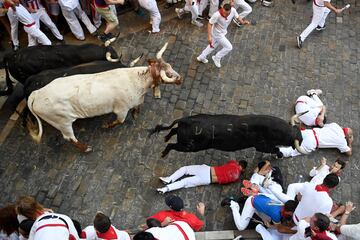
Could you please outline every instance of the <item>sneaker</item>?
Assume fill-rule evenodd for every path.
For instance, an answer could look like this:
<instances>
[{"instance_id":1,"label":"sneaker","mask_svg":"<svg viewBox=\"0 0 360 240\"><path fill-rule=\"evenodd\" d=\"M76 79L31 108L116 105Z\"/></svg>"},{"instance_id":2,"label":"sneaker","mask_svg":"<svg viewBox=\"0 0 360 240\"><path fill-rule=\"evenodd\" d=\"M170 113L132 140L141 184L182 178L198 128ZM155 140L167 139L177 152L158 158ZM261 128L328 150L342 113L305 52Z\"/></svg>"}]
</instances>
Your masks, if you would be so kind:
<instances>
[{"instance_id":1,"label":"sneaker","mask_svg":"<svg viewBox=\"0 0 360 240\"><path fill-rule=\"evenodd\" d=\"M14 51L18 51L19 49L19 45L14 45L13 48Z\"/></svg>"},{"instance_id":2,"label":"sneaker","mask_svg":"<svg viewBox=\"0 0 360 240\"><path fill-rule=\"evenodd\" d=\"M159 178L164 184L168 184L172 182L168 177L159 177Z\"/></svg>"},{"instance_id":3,"label":"sneaker","mask_svg":"<svg viewBox=\"0 0 360 240\"><path fill-rule=\"evenodd\" d=\"M257 189L253 188L251 190L243 187L242 186L241 191L243 195L248 197L249 196L254 196L258 195L259 191Z\"/></svg>"},{"instance_id":4,"label":"sneaker","mask_svg":"<svg viewBox=\"0 0 360 240\"><path fill-rule=\"evenodd\" d=\"M302 45L303 41L302 41L300 36L297 36L296 40L297 38L297 45L300 50L302 47Z\"/></svg>"},{"instance_id":5,"label":"sneaker","mask_svg":"<svg viewBox=\"0 0 360 240\"><path fill-rule=\"evenodd\" d=\"M205 19L205 16L201 15L198 15L197 18L201 20Z\"/></svg>"},{"instance_id":6,"label":"sneaker","mask_svg":"<svg viewBox=\"0 0 360 240\"><path fill-rule=\"evenodd\" d=\"M197 58L197 61L201 62L205 64L209 62L208 61L206 58L201 58L199 55Z\"/></svg>"},{"instance_id":7,"label":"sneaker","mask_svg":"<svg viewBox=\"0 0 360 240\"><path fill-rule=\"evenodd\" d=\"M233 18L233 22L239 27L243 26L242 25L236 18Z\"/></svg>"},{"instance_id":8,"label":"sneaker","mask_svg":"<svg viewBox=\"0 0 360 240\"><path fill-rule=\"evenodd\" d=\"M322 90L320 89L311 89L307 91L307 95L310 96L315 95L313 94L320 95L322 94Z\"/></svg>"},{"instance_id":9,"label":"sneaker","mask_svg":"<svg viewBox=\"0 0 360 240\"><path fill-rule=\"evenodd\" d=\"M218 60L217 61L216 56L212 56L212 59L216 67L221 68L220 60Z\"/></svg>"},{"instance_id":10,"label":"sneaker","mask_svg":"<svg viewBox=\"0 0 360 240\"><path fill-rule=\"evenodd\" d=\"M317 31L321 31L326 29L326 25L325 25L322 27L318 25L316 28Z\"/></svg>"},{"instance_id":11,"label":"sneaker","mask_svg":"<svg viewBox=\"0 0 360 240\"><path fill-rule=\"evenodd\" d=\"M224 198L221 202L221 206L223 207L228 206L230 206L231 202L231 201L235 201L236 200L232 197L228 197Z\"/></svg>"},{"instance_id":12,"label":"sneaker","mask_svg":"<svg viewBox=\"0 0 360 240\"><path fill-rule=\"evenodd\" d=\"M206 19L209 20L210 20L211 16L207 16Z\"/></svg>"},{"instance_id":13,"label":"sneaker","mask_svg":"<svg viewBox=\"0 0 360 240\"><path fill-rule=\"evenodd\" d=\"M182 19L184 12L184 10L180 8L175 8L175 11L179 19Z\"/></svg>"},{"instance_id":14,"label":"sneaker","mask_svg":"<svg viewBox=\"0 0 360 240\"><path fill-rule=\"evenodd\" d=\"M164 188L160 188L156 189L159 194L166 194L164 193L168 192L168 188L166 187L162 187Z\"/></svg>"},{"instance_id":15,"label":"sneaker","mask_svg":"<svg viewBox=\"0 0 360 240\"><path fill-rule=\"evenodd\" d=\"M198 27L202 27L204 25L196 20L192 20L191 23L192 24Z\"/></svg>"}]
</instances>

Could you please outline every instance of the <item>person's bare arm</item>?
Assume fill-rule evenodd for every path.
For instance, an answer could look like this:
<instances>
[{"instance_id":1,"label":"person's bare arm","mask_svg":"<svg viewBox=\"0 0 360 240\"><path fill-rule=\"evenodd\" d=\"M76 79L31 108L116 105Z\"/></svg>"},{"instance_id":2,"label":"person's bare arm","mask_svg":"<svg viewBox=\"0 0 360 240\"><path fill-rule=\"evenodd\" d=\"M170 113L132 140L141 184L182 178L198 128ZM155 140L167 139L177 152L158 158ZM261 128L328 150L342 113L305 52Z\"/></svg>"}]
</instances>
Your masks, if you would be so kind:
<instances>
[{"instance_id":1,"label":"person's bare arm","mask_svg":"<svg viewBox=\"0 0 360 240\"><path fill-rule=\"evenodd\" d=\"M324 2L324 6L333 11L337 14L339 14L343 11L340 9L338 9L333 6L330 2Z\"/></svg>"},{"instance_id":2,"label":"person's bare arm","mask_svg":"<svg viewBox=\"0 0 360 240\"><path fill-rule=\"evenodd\" d=\"M212 47L213 47L212 42L212 38L211 34L213 23L212 25L209 21L208 25L207 30L208 35L207 33L208 37L207 35L209 45Z\"/></svg>"},{"instance_id":3,"label":"person's bare arm","mask_svg":"<svg viewBox=\"0 0 360 240\"><path fill-rule=\"evenodd\" d=\"M119 4L123 5L125 1L123 0L105 0L106 4L110 5Z\"/></svg>"}]
</instances>

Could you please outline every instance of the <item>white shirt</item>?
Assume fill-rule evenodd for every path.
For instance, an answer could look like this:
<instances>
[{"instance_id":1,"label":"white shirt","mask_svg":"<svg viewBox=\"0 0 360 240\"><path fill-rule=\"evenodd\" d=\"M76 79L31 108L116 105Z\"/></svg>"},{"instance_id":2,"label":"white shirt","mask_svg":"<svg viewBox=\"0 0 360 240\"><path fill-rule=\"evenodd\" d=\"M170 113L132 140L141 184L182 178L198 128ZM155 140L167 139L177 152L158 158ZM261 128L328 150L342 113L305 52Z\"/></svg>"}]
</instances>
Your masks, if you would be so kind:
<instances>
[{"instance_id":1,"label":"white shirt","mask_svg":"<svg viewBox=\"0 0 360 240\"><path fill-rule=\"evenodd\" d=\"M318 148L335 148L339 149L341 153L350 151L350 147L347 144L343 130L339 125L335 123L325 124L323 128L317 128L302 130L301 132L303 139L301 146L306 152L311 152L316 150L317 144L315 136L313 131L315 131L316 136L318 140ZM294 156L301 155L296 149L292 149L292 147L283 147L279 149L283 153L284 157Z\"/></svg>"},{"instance_id":2,"label":"white shirt","mask_svg":"<svg viewBox=\"0 0 360 240\"><path fill-rule=\"evenodd\" d=\"M14 12L12 8L9 8L9 12L10 11L13 11L19 21L24 25L28 25L34 23L35 21L34 19L28 11L23 5L19 4L19 6L15 6L16 12L15 10Z\"/></svg>"},{"instance_id":3,"label":"white shirt","mask_svg":"<svg viewBox=\"0 0 360 240\"><path fill-rule=\"evenodd\" d=\"M305 220L301 220L298 225L297 228L297 233L293 235L288 239L291 240L311 240L311 237L306 237L305 239L305 229L311 225L306 221ZM327 231L326 230L326 235L332 239L335 240L337 240L337 237L333 234Z\"/></svg>"},{"instance_id":4,"label":"white shirt","mask_svg":"<svg viewBox=\"0 0 360 240\"><path fill-rule=\"evenodd\" d=\"M301 200L298 205L294 212L293 219L296 224L302 219L313 216L316 213L330 214L333 205L333 201L327 192L315 190L316 184L310 183L304 183L299 191L302 196Z\"/></svg>"},{"instance_id":5,"label":"white shirt","mask_svg":"<svg viewBox=\"0 0 360 240\"><path fill-rule=\"evenodd\" d=\"M360 239L360 223L356 224L350 225L343 225L340 227L340 231L342 235L346 236L346 239L349 240L355 240Z\"/></svg>"},{"instance_id":6,"label":"white shirt","mask_svg":"<svg viewBox=\"0 0 360 240\"><path fill-rule=\"evenodd\" d=\"M161 240L185 240L184 236L177 226L171 224L165 227L154 227L146 230L146 232L150 232L156 239ZM185 233L189 239L190 240L196 240L194 231L191 228L188 224L182 221L175 221L174 223L179 225Z\"/></svg>"},{"instance_id":7,"label":"white shirt","mask_svg":"<svg viewBox=\"0 0 360 240\"><path fill-rule=\"evenodd\" d=\"M81 239L92 240L101 240L104 238L99 237L96 232L95 228L92 226L88 226L81 232L85 233L86 237ZM116 238L112 238L110 239L119 240L130 240L130 237L128 233L124 231L121 231L117 229L113 226L111 224L111 227L110 227L114 234L116 234Z\"/></svg>"},{"instance_id":8,"label":"white shirt","mask_svg":"<svg viewBox=\"0 0 360 240\"><path fill-rule=\"evenodd\" d=\"M220 10L214 13L210 20L209 19L209 23L213 25L212 27L212 31L211 33L214 38L218 38L225 37L225 36L227 33L227 29L233 18L238 18L239 16L235 8L232 7L229 16L225 18L220 14Z\"/></svg>"},{"instance_id":9,"label":"white shirt","mask_svg":"<svg viewBox=\"0 0 360 240\"><path fill-rule=\"evenodd\" d=\"M59 0L58 2L62 9L63 8L67 10L70 11L76 8L79 4L79 0Z\"/></svg>"},{"instance_id":10,"label":"white shirt","mask_svg":"<svg viewBox=\"0 0 360 240\"><path fill-rule=\"evenodd\" d=\"M45 213L37 218L32 227L29 236L28 240L48 240L52 239L61 240L68 240L71 233L75 238L73 239L79 239L77 232L73 223L71 219L67 216L62 214L54 213ZM66 221L68 228L63 221L58 218L45 219L41 220L44 216L52 215L60 217ZM48 224L56 224L59 226L52 226Z\"/></svg>"}]
</instances>

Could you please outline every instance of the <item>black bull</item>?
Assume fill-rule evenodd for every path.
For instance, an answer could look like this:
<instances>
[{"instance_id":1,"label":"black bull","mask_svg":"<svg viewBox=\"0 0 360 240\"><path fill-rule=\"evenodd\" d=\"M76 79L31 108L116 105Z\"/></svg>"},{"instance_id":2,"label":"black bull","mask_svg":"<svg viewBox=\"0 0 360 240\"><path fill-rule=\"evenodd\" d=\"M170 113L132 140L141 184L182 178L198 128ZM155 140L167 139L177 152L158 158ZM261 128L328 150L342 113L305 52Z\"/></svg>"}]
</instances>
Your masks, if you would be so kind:
<instances>
[{"instance_id":1,"label":"black bull","mask_svg":"<svg viewBox=\"0 0 360 240\"><path fill-rule=\"evenodd\" d=\"M150 130L150 135L165 130L171 129L170 133L164 137L166 143L173 135L177 135L177 143L169 143L161 154L163 158L172 150L184 152L195 152L211 148L226 151L234 151L254 147L258 151L268 153L275 153L280 156L278 146L290 146L298 148L302 141L302 136L300 130L297 126L291 126L288 122L276 117L264 115L245 115L241 116L233 115L213 115L201 114L175 120L170 126L157 125L154 129ZM179 127L172 128L176 123Z\"/></svg>"},{"instance_id":2,"label":"black bull","mask_svg":"<svg viewBox=\"0 0 360 240\"><path fill-rule=\"evenodd\" d=\"M46 70L39 73L30 77L25 81L24 88L24 94L27 99L33 91L37 90L45 86L57 78L75 75L80 74L89 74L107 71L107 70L111 70L117 68L122 68L129 67L119 62L114 63L106 61L97 61L75 66L63 68Z\"/></svg>"},{"instance_id":3,"label":"black bull","mask_svg":"<svg viewBox=\"0 0 360 240\"><path fill-rule=\"evenodd\" d=\"M0 95L8 95L12 93L13 87L9 74L16 80L23 84L31 76L48 69L54 69L64 67L74 66L80 64L100 60L107 60L109 53L112 58L118 58L117 53L110 47L99 46L94 44L86 44L82 45L68 45L46 46L35 46L21 49L18 51L9 53L4 56L4 64L6 75L6 79L7 89L4 91L0 91Z\"/></svg>"}]
</instances>

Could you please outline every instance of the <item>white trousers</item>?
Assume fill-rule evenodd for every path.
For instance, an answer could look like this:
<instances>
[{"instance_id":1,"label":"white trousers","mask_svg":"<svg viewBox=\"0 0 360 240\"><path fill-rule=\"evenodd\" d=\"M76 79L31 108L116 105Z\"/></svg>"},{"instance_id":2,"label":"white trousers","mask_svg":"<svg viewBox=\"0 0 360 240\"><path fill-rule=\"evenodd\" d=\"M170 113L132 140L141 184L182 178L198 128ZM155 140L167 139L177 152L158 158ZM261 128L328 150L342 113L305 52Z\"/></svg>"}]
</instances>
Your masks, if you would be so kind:
<instances>
[{"instance_id":1,"label":"white trousers","mask_svg":"<svg viewBox=\"0 0 360 240\"><path fill-rule=\"evenodd\" d=\"M299 117L300 121L304 123L305 125L310 126L316 126L315 121L321 111L321 106L322 108L323 104L319 97L315 94L310 97L306 96L300 96L297 100L297 102L295 106L295 110L296 114L301 113L308 111L307 113Z\"/></svg>"},{"instance_id":2,"label":"white trousers","mask_svg":"<svg viewBox=\"0 0 360 240\"><path fill-rule=\"evenodd\" d=\"M203 17L203 12L206 8L209 2L209 0L200 0L199 9L199 15L202 15Z\"/></svg>"},{"instance_id":3,"label":"white trousers","mask_svg":"<svg viewBox=\"0 0 360 240\"><path fill-rule=\"evenodd\" d=\"M228 39L224 36L225 37L215 38L213 35L212 40L213 49L209 44L206 48L205 48L199 57L205 59L206 59L208 55L214 51L219 45L223 48L222 49L216 53L215 58L220 61L220 60L232 50L232 45Z\"/></svg>"},{"instance_id":4,"label":"white trousers","mask_svg":"<svg viewBox=\"0 0 360 240\"><path fill-rule=\"evenodd\" d=\"M161 17L156 1L157 0L139 0L139 5L145 9L149 12L152 24L152 32L155 33L160 31L160 27Z\"/></svg>"},{"instance_id":5,"label":"white trousers","mask_svg":"<svg viewBox=\"0 0 360 240\"><path fill-rule=\"evenodd\" d=\"M102 17L101 14L96 11L95 12L95 13L93 17L93 22L95 27L98 28L101 26L102 20L101 22ZM113 5L109 5L109 7L113 13L117 16L117 13L116 6L112 4ZM93 4L92 7L93 8L94 8Z\"/></svg>"},{"instance_id":6,"label":"white trousers","mask_svg":"<svg viewBox=\"0 0 360 240\"><path fill-rule=\"evenodd\" d=\"M91 34L95 32L96 30L95 26L92 24L90 20L86 14L82 9L80 5L78 5L75 9L71 10L61 7L62 12L72 32L75 36L76 38L80 40L84 40L85 36L82 28L79 22L78 18L82 21L88 30Z\"/></svg>"},{"instance_id":7,"label":"white trousers","mask_svg":"<svg viewBox=\"0 0 360 240\"><path fill-rule=\"evenodd\" d=\"M199 5L197 1L198 0L186 0L186 3L184 7L184 11L191 12L192 18L191 16L192 20L196 20L199 14Z\"/></svg>"},{"instance_id":8,"label":"white trousers","mask_svg":"<svg viewBox=\"0 0 360 240\"><path fill-rule=\"evenodd\" d=\"M266 229L263 225L259 224L260 225L257 225L255 229L261 236L263 240L285 240L290 239L288 238L292 236L290 234L286 234L280 233L275 229Z\"/></svg>"},{"instance_id":9,"label":"white trousers","mask_svg":"<svg viewBox=\"0 0 360 240\"><path fill-rule=\"evenodd\" d=\"M311 23L308 26L300 35L302 41L306 41L305 40L312 31L318 26L323 27L325 24L326 18L330 12L330 11L331 10L326 7L320 7L316 6L313 2L313 14Z\"/></svg>"},{"instance_id":10,"label":"white trousers","mask_svg":"<svg viewBox=\"0 0 360 240\"><path fill-rule=\"evenodd\" d=\"M13 43L13 45L18 46L19 46L18 33L18 20L12 8L9 8L7 14L10 23L11 31L11 39Z\"/></svg>"},{"instance_id":11,"label":"white trousers","mask_svg":"<svg viewBox=\"0 0 360 240\"><path fill-rule=\"evenodd\" d=\"M210 18L216 11L218 11L219 4L219 0L210 0L210 5L209 14Z\"/></svg>"},{"instance_id":12,"label":"white trousers","mask_svg":"<svg viewBox=\"0 0 360 240\"><path fill-rule=\"evenodd\" d=\"M30 27L23 26L25 31L28 35L28 47L37 45L37 43L40 43L42 45L51 45L51 42L47 36L46 36L35 24Z\"/></svg>"},{"instance_id":13,"label":"white trousers","mask_svg":"<svg viewBox=\"0 0 360 240\"><path fill-rule=\"evenodd\" d=\"M170 176L168 178L172 183L168 184L167 186L170 192L171 191L176 190L182 188L197 187L195 186L207 185L211 184L211 167L203 164L204 165L193 165L181 167ZM177 182L177 180L185 175L189 175L189 177L186 177Z\"/></svg>"},{"instance_id":14,"label":"white trousers","mask_svg":"<svg viewBox=\"0 0 360 240\"><path fill-rule=\"evenodd\" d=\"M46 11L45 8L41 8L36 12L31 14L33 17L35 21L38 28L40 28L40 21L44 23L51 31L55 37L59 40L63 40L63 36L60 33L58 29L49 16Z\"/></svg>"},{"instance_id":15,"label":"white trousers","mask_svg":"<svg viewBox=\"0 0 360 240\"><path fill-rule=\"evenodd\" d=\"M234 201L231 201L230 207L232 211L233 217L235 224L239 231L245 230L247 227L251 219L256 211L251 202L253 198L252 195L250 198L249 196L245 202L244 207L240 216L240 208L238 203Z\"/></svg>"},{"instance_id":16,"label":"white trousers","mask_svg":"<svg viewBox=\"0 0 360 240\"><path fill-rule=\"evenodd\" d=\"M246 0L235 0L235 4L234 5L235 9L238 9L240 7L244 10L238 15L242 18L246 18L245 17L252 12L252 8L249 4L244 1Z\"/></svg>"}]
</instances>

